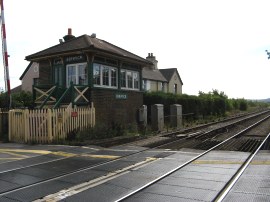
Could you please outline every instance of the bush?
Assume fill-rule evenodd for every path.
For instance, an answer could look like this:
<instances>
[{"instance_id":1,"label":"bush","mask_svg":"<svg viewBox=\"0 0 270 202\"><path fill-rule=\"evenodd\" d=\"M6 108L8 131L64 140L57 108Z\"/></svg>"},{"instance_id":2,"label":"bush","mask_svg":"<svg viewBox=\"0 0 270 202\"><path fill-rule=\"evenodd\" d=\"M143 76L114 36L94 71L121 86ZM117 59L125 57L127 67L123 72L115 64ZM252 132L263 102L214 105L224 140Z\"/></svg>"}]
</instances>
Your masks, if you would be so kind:
<instances>
[{"instance_id":1,"label":"bush","mask_svg":"<svg viewBox=\"0 0 270 202\"><path fill-rule=\"evenodd\" d=\"M249 107L256 108L260 108L270 106L268 104L257 102L248 101L244 99L230 99L226 96L224 92L219 92L218 90L214 90L208 93L199 92L199 96L189 95L184 94L182 95L176 95L171 93L155 92L148 92L144 93L144 105L147 105L148 109L148 117L151 118L151 105L156 104L164 104L164 115L167 116L170 114L169 108L171 104L178 104L182 105L182 114L194 114L194 117L201 118L215 116L226 116L227 112L234 110L235 111L247 111Z\"/></svg>"},{"instance_id":2,"label":"bush","mask_svg":"<svg viewBox=\"0 0 270 202\"><path fill-rule=\"evenodd\" d=\"M11 105L12 108L28 108L33 106L33 98L31 93L30 92L22 91L21 92L12 94L11 97L12 102ZM9 108L9 99L10 99L7 93L1 93L0 96L0 108Z\"/></svg>"},{"instance_id":3,"label":"bush","mask_svg":"<svg viewBox=\"0 0 270 202\"><path fill-rule=\"evenodd\" d=\"M110 126L102 124L98 124L95 126L91 128L88 128L84 130L76 132L76 135L74 136L73 132L70 136L74 137L72 140L81 141L90 140L94 140L110 138L127 135L132 134L136 134L138 133L138 129L136 124L132 124L125 126L123 124L119 123L116 123L112 122Z\"/></svg>"}]
</instances>

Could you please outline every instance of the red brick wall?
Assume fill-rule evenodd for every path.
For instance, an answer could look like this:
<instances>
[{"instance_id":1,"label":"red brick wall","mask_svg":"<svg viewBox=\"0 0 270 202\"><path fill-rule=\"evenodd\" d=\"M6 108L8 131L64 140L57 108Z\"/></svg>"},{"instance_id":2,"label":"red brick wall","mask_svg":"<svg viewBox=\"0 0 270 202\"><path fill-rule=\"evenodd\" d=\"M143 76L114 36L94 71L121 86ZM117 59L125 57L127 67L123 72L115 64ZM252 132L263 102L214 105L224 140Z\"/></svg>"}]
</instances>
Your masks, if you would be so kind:
<instances>
[{"instance_id":1,"label":"red brick wall","mask_svg":"<svg viewBox=\"0 0 270 202\"><path fill-rule=\"evenodd\" d=\"M96 110L96 124L111 124L112 122L126 124L131 124L137 122L137 115L139 107L143 105L143 92L125 91L114 90L98 89L93 89L92 98L93 103L94 101L94 106ZM122 94L127 95L127 99L116 99L116 94Z\"/></svg>"}]
</instances>

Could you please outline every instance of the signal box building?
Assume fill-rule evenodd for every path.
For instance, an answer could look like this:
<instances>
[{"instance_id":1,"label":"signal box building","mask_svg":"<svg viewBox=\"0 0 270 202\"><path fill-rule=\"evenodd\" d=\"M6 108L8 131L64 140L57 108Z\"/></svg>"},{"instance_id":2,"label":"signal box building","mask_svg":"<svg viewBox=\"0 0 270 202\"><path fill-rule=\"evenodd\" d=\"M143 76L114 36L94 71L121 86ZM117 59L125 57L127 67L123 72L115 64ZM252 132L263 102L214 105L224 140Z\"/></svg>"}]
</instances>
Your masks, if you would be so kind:
<instances>
[{"instance_id":1,"label":"signal box building","mask_svg":"<svg viewBox=\"0 0 270 202\"><path fill-rule=\"evenodd\" d=\"M25 57L30 63L20 78L22 81L22 88L29 89L29 85L34 85L32 90L36 106L40 108L49 107L57 108L59 107L91 105L93 102L96 112L96 122L104 124L119 123L128 124L137 122L137 111L143 104L142 75L142 68L153 65L152 62L103 40L96 38L95 34L76 37L72 35L70 28L67 36L64 36L64 41L61 39L59 44ZM35 74L31 81L23 79L28 77L29 71Z\"/></svg>"}]
</instances>

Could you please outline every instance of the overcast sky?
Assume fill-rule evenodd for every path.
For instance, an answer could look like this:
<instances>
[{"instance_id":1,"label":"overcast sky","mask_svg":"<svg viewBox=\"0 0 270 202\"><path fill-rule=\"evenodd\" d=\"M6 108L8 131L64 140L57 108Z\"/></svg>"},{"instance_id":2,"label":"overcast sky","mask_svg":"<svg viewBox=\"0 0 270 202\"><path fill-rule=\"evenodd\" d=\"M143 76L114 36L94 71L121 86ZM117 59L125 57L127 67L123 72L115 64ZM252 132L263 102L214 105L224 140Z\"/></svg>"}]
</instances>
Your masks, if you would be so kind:
<instances>
[{"instance_id":1,"label":"overcast sky","mask_svg":"<svg viewBox=\"0 0 270 202\"><path fill-rule=\"evenodd\" d=\"M8 52L11 84L12 88L20 84L19 78L27 66L26 56L50 47L59 43L59 39L66 35L68 28L72 28L73 36L96 33L97 37L145 58L148 53L153 53L158 61L158 68L177 68L183 82L183 93L191 95L197 95L199 91L208 92L216 89L223 92L231 98L261 99L270 97L270 62L267 58L265 50L270 50L270 0L264 0L124 0L8 0L4 0ZM4 87L4 72L2 64L0 70L0 87Z\"/></svg>"}]
</instances>

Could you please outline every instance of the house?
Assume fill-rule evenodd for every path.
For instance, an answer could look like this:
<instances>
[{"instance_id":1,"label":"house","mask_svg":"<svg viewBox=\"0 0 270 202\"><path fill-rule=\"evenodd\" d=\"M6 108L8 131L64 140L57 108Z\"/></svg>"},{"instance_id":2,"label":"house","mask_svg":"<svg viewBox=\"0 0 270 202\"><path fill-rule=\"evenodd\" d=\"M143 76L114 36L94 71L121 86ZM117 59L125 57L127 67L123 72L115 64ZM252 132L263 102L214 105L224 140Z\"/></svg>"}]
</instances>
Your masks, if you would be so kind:
<instances>
[{"instance_id":1,"label":"house","mask_svg":"<svg viewBox=\"0 0 270 202\"><path fill-rule=\"evenodd\" d=\"M33 88L32 90L34 84L37 84L37 81L39 77L39 63L37 62L30 62L29 64L19 79L22 81L21 88L21 90L26 91L32 92Z\"/></svg>"},{"instance_id":2,"label":"house","mask_svg":"<svg viewBox=\"0 0 270 202\"><path fill-rule=\"evenodd\" d=\"M181 78L178 72L177 68L170 68L166 69L159 69L159 70L161 73L166 79L168 83L167 84L167 92L170 93L178 94L182 94L182 89L183 83Z\"/></svg>"},{"instance_id":3,"label":"house","mask_svg":"<svg viewBox=\"0 0 270 202\"><path fill-rule=\"evenodd\" d=\"M163 69L158 69L158 62L153 54L154 53L149 53L147 57L146 58L147 60L153 63L153 65L144 67L142 72L143 82L143 89L146 91L150 92L161 91L167 93L182 94L182 89L183 83L179 74L177 70L177 68Z\"/></svg>"},{"instance_id":4,"label":"house","mask_svg":"<svg viewBox=\"0 0 270 202\"><path fill-rule=\"evenodd\" d=\"M27 68L21 77L23 89L30 90L30 87L33 83L33 94L36 106L40 108L47 107L54 107L52 108L63 107L72 104L72 106L81 106L94 104L96 112L96 123L107 125L113 123L119 123L123 124L136 122L138 109L142 106L143 102L142 79L142 68L154 65L151 61L147 60L108 42L97 38L95 34L76 37L72 35L72 30L68 28L68 34L64 36L64 40L59 40L60 43L36 53L26 56L26 60L30 62Z\"/></svg>"},{"instance_id":5,"label":"house","mask_svg":"<svg viewBox=\"0 0 270 202\"><path fill-rule=\"evenodd\" d=\"M159 70L154 70L150 68L144 68L142 72L143 78L143 89L146 91L152 92L155 91L160 91L167 92L168 81L166 79L161 73Z\"/></svg>"}]
</instances>

